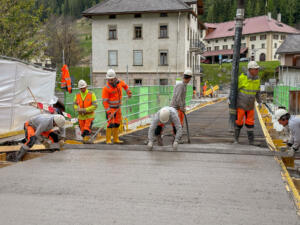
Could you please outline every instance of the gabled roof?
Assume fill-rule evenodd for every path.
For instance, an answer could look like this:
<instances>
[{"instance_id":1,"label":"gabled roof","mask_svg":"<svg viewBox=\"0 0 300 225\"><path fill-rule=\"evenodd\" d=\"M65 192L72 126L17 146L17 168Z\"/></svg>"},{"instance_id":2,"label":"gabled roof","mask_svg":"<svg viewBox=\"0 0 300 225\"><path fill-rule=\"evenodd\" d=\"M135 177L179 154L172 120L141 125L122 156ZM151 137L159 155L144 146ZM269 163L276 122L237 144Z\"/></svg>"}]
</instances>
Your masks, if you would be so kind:
<instances>
[{"instance_id":1,"label":"gabled roof","mask_svg":"<svg viewBox=\"0 0 300 225\"><path fill-rule=\"evenodd\" d=\"M185 11L188 12L192 12L192 8L187 4L183 1L190 1L188 0L105 0L91 8L84 11L83 15L88 17L98 15L121 14L139 13L150 12L181 12Z\"/></svg>"},{"instance_id":2,"label":"gabled roof","mask_svg":"<svg viewBox=\"0 0 300 225\"><path fill-rule=\"evenodd\" d=\"M268 16L257 16L259 17L254 17L245 19L243 23L244 23L243 30L243 35L250 34L270 32L291 33L300 33L300 31L292 27L285 24L274 19L269 19ZM206 28L215 28L215 30L207 35L205 38L206 40L226 37L230 37L234 36L235 32L235 21L228 21L230 22L216 23L205 23Z\"/></svg>"},{"instance_id":3,"label":"gabled roof","mask_svg":"<svg viewBox=\"0 0 300 225\"><path fill-rule=\"evenodd\" d=\"M284 42L282 43L276 52L276 54L293 53L300 53L300 34L295 34L293 35L288 35Z\"/></svg>"}]
</instances>

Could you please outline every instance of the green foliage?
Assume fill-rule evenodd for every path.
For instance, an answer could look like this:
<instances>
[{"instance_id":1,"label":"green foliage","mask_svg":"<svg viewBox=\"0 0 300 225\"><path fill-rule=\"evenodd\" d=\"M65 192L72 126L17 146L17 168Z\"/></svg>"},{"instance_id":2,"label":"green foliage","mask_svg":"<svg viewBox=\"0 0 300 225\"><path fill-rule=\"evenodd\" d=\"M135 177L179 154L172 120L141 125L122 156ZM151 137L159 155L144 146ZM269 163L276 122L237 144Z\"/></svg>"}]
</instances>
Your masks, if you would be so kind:
<instances>
[{"instance_id":1,"label":"green foliage","mask_svg":"<svg viewBox=\"0 0 300 225\"><path fill-rule=\"evenodd\" d=\"M40 33L41 25L40 19L42 16L43 7L35 7L35 0L0 0L0 54L25 60L40 56L44 48L45 44L45 37Z\"/></svg>"},{"instance_id":2,"label":"green foliage","mask_svg":"<svg viewBox=\"0 0 300 225\"><path fill-rule=\"evenodd\" d=\"M265 15L269 12L271 12L273 17L276 18L278 13L282 13L282 21L287 24L292 25L300 23L300 14L298 13L300 10L300 0L244 0L245 8L245 17L247 18L256 16ZM237 0L204 0L204 15L200 16L203 21L212 23L228 21L234 20L236 14Z\"/></svg>"},{"instance_id":3,"label":"green foliage","mask_svg":"<svg viewBox=\"0 0 300 225\"><path fill-rule=\"evenodd\" d=\"M231 79L232 64L230 63L225 63L221 65L221 66L217 64L201 64L201 67L203 67L204 73L203 78L203 82L202 84L207 81L210 84L215 85L217 84L222 86L222 85L230 83ZM280 65L279 61L268 61L266 62L258 62L261 68L259 75L262 81L262 83L268 80L274 76L275 69ZM241 62L239 66L239 74L242 72L246 73L247 71L247 62Z\"/></svg>"}]
</instances>

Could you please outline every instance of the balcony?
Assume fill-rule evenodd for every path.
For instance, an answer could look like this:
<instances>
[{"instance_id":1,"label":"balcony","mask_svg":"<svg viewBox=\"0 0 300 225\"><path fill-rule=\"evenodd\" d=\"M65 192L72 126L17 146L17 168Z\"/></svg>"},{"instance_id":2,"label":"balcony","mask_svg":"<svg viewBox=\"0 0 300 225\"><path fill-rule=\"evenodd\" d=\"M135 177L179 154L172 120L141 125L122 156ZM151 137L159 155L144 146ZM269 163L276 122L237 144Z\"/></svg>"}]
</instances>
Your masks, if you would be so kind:
<instances>
[{"instance_id":1,"label":"balcony","mask_svg":"<svg viewBox=\"0 0 300 225\"><path fill-rule=\"evenodd\" d=\"M195 52L199 54L202 54L206 49L204 43L197 39L190 39L190 50L191 52Z\"/></svg>"}]
</instances>

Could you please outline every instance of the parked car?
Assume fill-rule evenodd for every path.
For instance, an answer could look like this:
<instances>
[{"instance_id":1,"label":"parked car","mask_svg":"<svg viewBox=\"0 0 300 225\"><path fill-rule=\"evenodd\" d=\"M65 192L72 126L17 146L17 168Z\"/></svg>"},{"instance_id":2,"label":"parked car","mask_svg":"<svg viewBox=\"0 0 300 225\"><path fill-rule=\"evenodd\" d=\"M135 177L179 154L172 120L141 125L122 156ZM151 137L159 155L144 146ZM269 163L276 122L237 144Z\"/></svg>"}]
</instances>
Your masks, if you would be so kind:
<instances>
[{"instance_id":1,"label":"parked car","mask_svg":"<svg viewBox=\"0 0 300 225\"><path fill-rule=\"evenodd\" d=\"M228 59L227 61L228 63L232 63L233 61L233 59Z\"/></svg>"},{"instance_id":2,"label":"parked car","mask_svg":"<svg viewBox=\"0 0 300 225\"><path fill-rule=\"evenodd\" d=\"M228 59L222 59L222 63L227 63L228 61Z\"/></svg>"},{"instance_id":3,"label":"parked car","mask_svg":"<svg viewBox=\"0 0 300 225\"><path fill-rule=\"evenodd\" d=\"M247 58L240 58L240 62L248 62L250 60Z\"/></svg>"},{"instance_id":4,"label":"parked car","mask_svg":"<svg viewBox=\"0 0 300 225\"><path fill-rule=\"evenodd\" d=\"M209 59L203 59L202 58L201 63L210 64L211 63Z\"/></svg>"}]
</instances>

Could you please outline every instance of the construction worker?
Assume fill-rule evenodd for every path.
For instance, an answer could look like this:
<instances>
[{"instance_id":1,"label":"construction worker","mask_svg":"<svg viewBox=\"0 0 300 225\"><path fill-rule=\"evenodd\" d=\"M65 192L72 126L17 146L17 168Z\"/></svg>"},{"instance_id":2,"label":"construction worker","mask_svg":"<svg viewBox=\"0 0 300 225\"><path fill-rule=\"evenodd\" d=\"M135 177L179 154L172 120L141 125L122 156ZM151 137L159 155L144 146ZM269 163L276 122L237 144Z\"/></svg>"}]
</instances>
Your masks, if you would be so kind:
<instances>
[{"instance_id":1,"label":"construction worker","mask_svg":"<svg viewBox=\"0 0 300 225\"><path fill-rule=\"evenodd\" d=\"M173 123L177 131L176 134L173 144L173 149L177 151L179 141L182 135L182 128L179 117L178 118L178 113L175 108L166 106L168 107L164 107L157 112L154 116L150 127L148 133L148 149L151 150L153 149L154 136L158 137L157 138L158 145L162 146L163 145L162 136L163 129L166 123L170 122Z\"/></svg>"},{"instance_id":2,"label":"construction worker","mask_svg":"<svg viewBox=\"0 0 300 225\"><path fill-rule=\"evenodd\" d=\"M248 70L247 75L243 74L243 73L239 76L238 83L237 109L237 116L235 130L234 135L235 143L238 143L241 129L244 123L244 117L245 119L245 125L247 128L247 133L249 144L252 145L254 144L254 120L255 122L254 113L255 98L261 108L260 89L260 81L258 75L259 69L259 65L254 61L250 61L248 64Z\"/></svg>"},{"instance_id":3,"label":"construction worker","mask_svg":"<svg viewBox=\"0 0 300 225\"><path fill-rule=\"evenodd\" d=\"M176 85L173 92L173 95L170 106L176 109L177 110L181 125L182 126L183 126L184 120L184 114L186 110L186 97L187 85L190 81L193 75L191 70L187 69L188 70L185 70L183 77L183 82ZM173 129L175 135L176 133L176 129L174 125L173 124Z\"/></svg>"},{"instance_id":4,"label":"construction worker","mask_svg":"<svg viewBox=\"0 0 300 225\"><path fill-rule=\"evenodd\" d=\"M207 96L206 95L207 85L205 81L203 88L203 97Z\"/></svg>"},{"instance_id":5,"label":"construction worker","mask_svg":"<svg viewBox=\"0 0 300 225\"><path fill-rule=\"evenodd\" d=\"M21 147L19 151L17 152L15 161L19 161L22 160L28 150L35 144L38 139L41 139L41 137L48 139L53 143L59 143L61 148L63 144L63 140L59 140L59 136L58 135L53 129L55 127L63 128L64 124L65 124L65 120L64 116L60 115L41 114L34 117L28 121L24 123L25 137L24 142L25 142ZM49 147L49 143L46 141L44 141L44 145L48 147Z\"/></svg>"},{"instance_id":6,"label":"construction worker","mask_svg":"<svg viewBox=\"0 0 300 225\"><path fill-rule=\"evenodd\" d=\"M71 80L68 68L66 64L64 65L63 66L61 70L62 71L61 82L61 88L63 89L65 88L70 93L72 93L72 87Z\"/></svg>"},{"instance_id":7,"label":"construction worker","mask_svg":"<svg viewBox=\"0 0 300 225\"><path fill-rule=\"evenodd\" d=\"M78 119L79 125L81 132L81 137L82 135L84 141L88 141L91 134L91 130L93 121L95 117L95 113L94 113L97 107L97 101L96 96L93 92L88 90L87 88L87 84L84 80L80 80L78 83L78 87L81 91L75 95L74 98L74 110L78 112Z\"/></svg>"},{"instance_id":8,"label":"construction worker","mask_svg":"<svg viewBox=\"0 0 300 225\"><path fill-rule=\"evenodd\" d=\"M117 144L124 143L119 140L119 128L122 118L121 110L122 100L122 87L126 92L129 99L133 95L128 86L124 81L117 79L115 71L113 69L109 69L106 74L107 82L102 91L102 97L103 105L105 109L106 113L107 124L106 135L106 144L112 144L111 137L113 133L113 142Z\"/></svg>"},{"instance_id":9,"label":"construction worker","mask_svg":"<svg viewBox=\"0 0 300 225\"><path fill-rule=\"evenodd\" d=\"M287 152L289 157L293 157L294 156L296 152L298 152L300 145L300 118L296 118L295 116L291 116L285 109L278 109L275 113L275 119L284 127L288 127L290 135L289 136L289 140L287 141L287 145L289 148Z\"/></svg>"}]
</instances>

